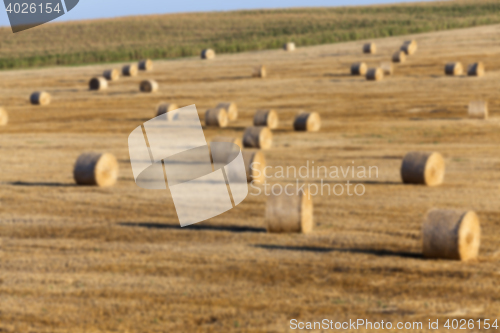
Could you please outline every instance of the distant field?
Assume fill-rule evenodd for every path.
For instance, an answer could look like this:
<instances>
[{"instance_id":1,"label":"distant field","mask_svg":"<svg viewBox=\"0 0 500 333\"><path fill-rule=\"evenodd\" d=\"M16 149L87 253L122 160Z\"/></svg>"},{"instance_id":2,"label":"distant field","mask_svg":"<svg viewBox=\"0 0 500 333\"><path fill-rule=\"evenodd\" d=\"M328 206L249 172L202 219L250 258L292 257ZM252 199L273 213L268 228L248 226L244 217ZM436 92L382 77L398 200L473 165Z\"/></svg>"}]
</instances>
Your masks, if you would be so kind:
<instances>
[{"instance_id":1,"label":"distant field","mask_svg":"<svg viewBox=\"0 0 500 333\"><path fill-rule=\"evenodd\" d=\"M267 10L162 15L50 24L15 34L8 28L0 28L0 69L62 65L75 65L91 63L136 60L144 57L157 58L173 58L197 55L204 48L210 47L221 53L279 48L285 41L295 41L298 46L323 44L372 38L468 27L500 23L500 2L488 0L471 0L382 6L330 8Z\"/></svg>"}]
</instances>

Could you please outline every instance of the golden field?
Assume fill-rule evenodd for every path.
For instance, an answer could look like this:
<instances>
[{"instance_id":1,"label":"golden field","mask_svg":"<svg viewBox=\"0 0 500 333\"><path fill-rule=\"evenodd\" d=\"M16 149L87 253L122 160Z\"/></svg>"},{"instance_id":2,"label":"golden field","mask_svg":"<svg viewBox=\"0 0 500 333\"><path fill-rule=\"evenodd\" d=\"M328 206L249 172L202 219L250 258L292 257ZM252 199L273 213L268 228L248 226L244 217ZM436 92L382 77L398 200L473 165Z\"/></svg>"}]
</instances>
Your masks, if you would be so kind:
<instances>
[{"instance_id":1,"label":"golden field","mask_svg":"<svg viewBox=\"0 0 500 333\"><path fill-rule=\"evenodd\" d=\"M429 320L499 318L500 209L498 203L500 172L498 82L500 78L500 25L491 26L374 40L379 48L376 55L361 54L362 41L300 48L292 53L276 50L221 55L211 62L193 58L154 62L154 71L113 82L105 92L90 92L87 86L89 79L118 64L81 67L5 71L0 73L0 100L9 113L9 125L0 129L0 264L0 332L291 332L289 321L345 320L363 318L371 320L425 322ZM155 106L162 100L184 105L196 104L202 121L205 110L225 100L237 102L241 117L225 129L204 128L207 140L217 135L241 136L258 108L276 108L281 120L272 148L264 152L269 166L302 166L312 161L321 166L378 166L378 177L365 180L346 178L367 188L364 196L314 196L315 228L309 235L265 233L265 195L255 196L253 191L241 205L221 216L186 228L180 228L169 191L148 191L135 186L128 157L127 136L134 128L155 116ZM479 259L470 263L425 259L421 255L421 225L427 210L434 207L472 209L478 213L482 227L482 244ZM84 151L107 151L118 157L121 172L118 183L112 188L76 187L72 178L73 161ZM404 153L414 150L440 151L448 164L445 184L436 188L401 184L399 169ZM348 74L351 63L362 60L374 66L385 60L408 38L417 39L419 51L395 69L394 75L376 83ZM485 62L487 75L481 78L443 76L447 61ZM319 133L299 133L291 131L293 117L300 110L319 112L323 125ZM489 100L491 117L487 120L467 120L467 104L476 98ZM28 103L30 93L43 88L53 96L51 105L39 108ZM158 94L143 94L138 91L139 81L153 77L161 85ZM265 63L270 75L265 79L251 78L252 67ZM288 183L296 180L269 178L269 183ZM329 184L345 183L346 179L328 179ZM305 182L318 183L319 177L311 177Z\"/></svg>"}]
</instances>

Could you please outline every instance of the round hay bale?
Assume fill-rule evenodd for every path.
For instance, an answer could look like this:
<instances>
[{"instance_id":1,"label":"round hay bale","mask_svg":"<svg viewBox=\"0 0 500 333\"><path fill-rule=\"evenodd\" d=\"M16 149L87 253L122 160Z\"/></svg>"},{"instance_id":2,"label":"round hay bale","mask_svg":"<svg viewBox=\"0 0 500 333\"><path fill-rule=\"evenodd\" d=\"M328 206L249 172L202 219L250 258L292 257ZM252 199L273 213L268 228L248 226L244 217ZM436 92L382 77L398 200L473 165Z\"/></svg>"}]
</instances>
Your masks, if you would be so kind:
<instances>
[{"instance_id":1,"label":"round hay bale","mask_svg":"<svg viewBox=\"0 0 500 333\"><path fill-rule=\"evenodd\" d=\"M357 62L359 63L353 63L351 66L351 74L354 75L366 75L367 70L367 66L366 63L362 62Z\"/></svg>"},{"instance_id":2,"label":"round hay bale","mask_svg":"<svg viewBox=\"0 0 500 333\"><path fill-rule=\"evenodd\" d=\"M260 67L255 67L253 71L252 76L253 77L265 78L267 75L266 67L264 66L258 66Z\"/></svg>"},{"instance_id":3,"label":"round hay bale","mask_svg":"<svg viewBox=\"0 0 500 333\"><path fill-rule=\"evenodd\" d=\"M41 91L43 92L35 92L30 96L30 100L31 104L36 105L46 105L50 104L51 100L51 96L49 93L45 92Z\"/></svg>"},{"instance_id":4,"label":"round hay bale","mask_svg":"<svg viewBox=\"0 0 500 333\"><path fill-rule=\"evenodd\" d=\"M485 72L485 68L483 63L482 62L478 62L468 66L468 70L467 72L468 76L477 76L479 77L484 76Z\"/></svg>"},{"instance_id":5,"label":"round hay bale","mask_svg":"<svg viewBox=\"0 0 500 333\"><path fill-rule=\"evenodd\" d=\"M226 110L229 122L230 121L235 121L238 117L238 109L236 103L230 102L222 102L217 104L216 109L221 108Z\"/></svg>"},{"instance_id":6,"label":"round hay bale","mask_svg":"<svg viewBox=\"0 0 500 333\"><path fill-rule=\"evenodd\" d=\"M156 116L159 116L168 112L171 111L178 109L178 108L177 104L171 103L161 103L158 107Z\"/></svg>"},{"instance_id":7,"label":"round hay bale","mask_svg":"<svg viewBox=\"0 0 500 333\"><path fill-rule=\"evenodd\" d=\"M375 43L371 42L372 43L367 43L363 45L363 52L367 54L375 54L377 50L376 45Z\"/></svg>"},{"instance_id":8,"label":"round hay bale","mask_svg":"<svg viewBox=\"0 0 500 333\"><path fill-rule=\"evenodd\" d=\"M294 121L294 129L295 131L299 131L316 132L320 130L321 126L321 120L319 114L316 112L309 113L303 112L297 115Z\"/></svg>"},{"instance_id":9,"label":"round hay bale","mask_svg":"<svg viewBox=\"0 0 500 333\"><path fill-rule=\"evenodd\" d=\"M406 55L410 55L414 54L417 50L417 43L415 40L411 40L409 41L405 41L401 47L401 51L405 52Z\"/></svg>"},{"instance_id":10,"label":"round hay bale","mask_svg":"<svg viewBox=\"0 0 500 333\"><path fill-rule=\"evenodd\" d=\"M435 209L428 212L426 219L422 226L423 252L424 257L429 258L434 258L458 260L466 261L477 258L479 252L481 237L481 229L479 219L474 211L468 211L446 210Z\"/></svg>"},{"instance_id":11,"label":"round hay bale","mask_svg":"<svg viewBox=\"0 0 500 333\"><path fill-rule=\"evenodd\" d=\"M383 62L385 63L381 63L380 67L382 70L384 74L384 76L389 75L393 75L394 70L394 66L393 66L392 62Z\"/></svg>"},{"instance_id":12,"label":"round hay bale","mask_svg":"<svg viewBox=\"0 0 500 333\"><path fill-rule=\"evenodd\" d=\"M108 88L108 84L107 80L103 77L95 77L97 78L92 78L89 82L89 89L91 90L95 90L99 91L100 90L104 90Z\"/></svg>"},{"instance_id":13,"label":"round hay bale","mask_svg":"<svg viewBox=\"0 0 500 333\"><path fill-rule=\"evenodd\" d=\"M401 175L403 183L412 184L423 184L429 186L436 186L443 183L445 172L445 163L443 157L438 152L408 152L405 156L402 162L401 169Z\"/></svg>"},{"instance_id":14,"label":"round hay bale","mask_svg":"<svg viewBox=\"0 0 500 333\"><path fill-rule=\"evenodd\" d=\"M149 59L144 59L140 61L139 61L138 65L139 69L145 71L149 71L153 69L153 62Z\"/></svg>"},{"instance_id":15,"label":"round hay bale","mask_svg":"<svg viewBox=\"0 0 500 333\"><path fill-rule=\"evenodd\" d=\"M112 69L110 70L105 70L103 73L103 77L107 79L109 81L115 81L119 79L120 75L120 73L118 69Z\"/></svg>"},{"instance_id":16,"label":"round hay bale","mask_svg":"<svg viewBox=\"0 0 500 333\"><path fill-rule=\"evenodd\" d=\"M269 128L270 129L275 129L278 127L279 121L278 115L276 111L272 109L268 110L257 110L256 114L255 114L253 122L254 126L265 126Z\"/></svg>"},{"instance_id":17,"label":"round hay bale","mask_svg":"<svg viewBox=\"0 0 500 333\"><path fill-rule=\"evenodd\" d=\"M8 121L8 114L6 110L2 107L0 107L0 126L4 126L7 125Z\"/></svg>"},{"instance_id":18,"label":"round hay bale","mask_svg":"<svg viewBox=\"0 0 500 333\"><path fill-rule=\"evenodd\" d=\"M468 114L470 118L484 119L488 119L488 103L485 101L472 101L469 103Z\"/></svg>"},{"instance_id":19,"label":"round hay bale","mask_svg":"<svg viewBox=\"0 0 500 333\"><path fill-rule=\"evenodd\" d=\"M122 67L122 75L127 76L134 77L132 76L137 76L138 72L138 68L136 64L129 64L131 65L126 65Z\"/></svg>"},{"instance_id":20,"label":"round hay bale","mask_svg":"<svg viewBox=\"0 0 500 333\"><path fill-rule=\"evenodd\" d=\"M264 155L261 151L242 151L242 154L244 161L247 177L247 182L249 183L253 182L255 184L264 184L266 177L266 161Z\"/></svg>"},{"instance_id":21,"label":"round hay bale","mask_svg":"<svg viewBox=\"0 0 500 333\"><path fill-rule=\"evenodd\" d=\"M222 108L213 108L215 109L210 109L206 111L205 116L205 122L206 126L213 126L220 127L222 128L227 126L228 124L228 118L226 110Z\"/></svg>"},{"instance_id":22,"label":"round hay bale","mask_svg":"<svg viewBox=\"0 0 500 333\"><path fill-rule=\"evenodd\" d=\"M403 51L398 51L394 53L392 57L392 61L396 63L404 63L406 60L406 53Z\"/></svg>"},{"instance_id":23,"label":"round hay bale","mask_svg":"<svg viewBox=\"0 0 500 333\"><path fill-rule=\"evenodd\" d=\"M245 131L243 137L243 143L244 147L249 148L257 148L265 150L270 148L272 145L272 134L268 127L258 126L260 127L248 127Z\"/></svg>"},{"instance_id":24,"label":"round hay bale","mask_svg":"<svg viewBox=\"0 0 500 333\"><path fill-rule=\"evenodd\" d=\"M140 83L140 91L143 92L148 93L157 92L159 87L158 83L154 80L145 80Z\"/></svg>"},{"instance_id":25,"label":"round hay bale","mask_svg":"<svg viewBox=\"0 0 500 333\"><path fill-rule=\"evenodd\" d=\"M106 153L103 154L99 153L90 152L88 153L84 153L79 156L74 167L74 179L78 185L94 185L102 187L113 186L116 182L118 177L119 169L117 160L112 154Z\"/></svg>"},{"instance_id":26,"label":"round hay bale","mask_svg":"<svg viewBox=\"0 0 500 333\"><path fill-rule=\"evenodd\" d=\"M381 81L384 77L384 71L380 68L369 68L366 74L366 79L372 81Z\"/></svg>"},{"instance_id":27,"label":"round hay bale","mask_svg":"<svg viewBox=\"0 0 500 333\"><path fill-rule=\"evenodd\" d=\"M272 194L268 197L266 207L266 214L265 219L268 232L277 233L309 233L313 228L313 202L307 189L302 192L289 194L284 191L278 195Z\"/></svg>"},{"instance_id":28,"label":"round hay bale","mask_svg":"<svg viewBox=\"0 0 500 333\"><path fill-rule=\"evenodd\" d=\"M215 51L211 49L206 49L201 52L201 58L204 59L208 60L210 59L214 59L216 54L215 55Z\"/></svg>"},{"instance_id":29,"label":"round hay bale","mask_svg":"<svg viewBox=\"0 0 500 333\"><path fill-rule=\"evenodd\" d=\"M285 44L284 44L283 48L285 51L289 51L290 52L295 50L296 48L296 47L294 42L289 42Z\"/></svg>"},{"instance_id":30,"label":"round hay bale","mask_svg":"<svg viewBox=\"0 0 500 333\"><path fill-rule=\"evenodd\" d=\"M461 63L459 62L450 62L445 65L445 73L446 75L455 76L462 75L463 73L463 67Z\"/></svg>"}]
</instances>

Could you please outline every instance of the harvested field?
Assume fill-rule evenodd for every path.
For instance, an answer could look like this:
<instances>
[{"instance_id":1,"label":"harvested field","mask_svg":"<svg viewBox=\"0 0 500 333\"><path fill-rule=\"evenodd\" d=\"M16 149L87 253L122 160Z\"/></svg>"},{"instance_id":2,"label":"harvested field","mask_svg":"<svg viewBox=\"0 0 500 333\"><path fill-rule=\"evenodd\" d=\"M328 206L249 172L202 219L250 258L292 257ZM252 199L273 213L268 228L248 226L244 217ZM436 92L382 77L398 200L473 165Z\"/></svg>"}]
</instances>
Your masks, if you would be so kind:
<instances>
[{"instance_id":1,"label":"harvested field","mask_svg":"<svg viewBox=\"0 0 500 333\"><path fill-rule=\"evenodd\" d=\"M500 24L468 29L372 40L377 43L377 55L362 55L364 41L300 48L293 53L277 50L218 56L210 61L201 61L198 56L181 60L155 61L153 71L111 82L107 91L88 91L88 78L100 75L109 65L0 72L0 98L9 116L9 124L0 129L0 250L0 332L291 332L289 321L354 320L424 322L439 319L442 326L447 318L499 319L500 209L498 203L500 175L499 132ZM235 101L240 116L226 128L204 127L207 142L216 136L241 136L258 109L275 109L281 122L273 134L273 147L263 152L269 166L318 166L377 166L378 178L324 178L324 184L346 186L346 181L366 187L365 195L318 195L314 197L314 229L308 234L269 234L265 232L266 197L254 188L244 202L226 214L187 228L180 228L169 191L143 190L135 185L128 156L127 137L137 126L154 117L161 100L181 106L196 104L203 125L205 111L221 101ZM482 225L482 241L478 261L468 262L423 259L420 229L429 208L475 210ZM116 186L105 188L75 186L72 168L77 157L84 151L107 152L117 157L121 172ZM409 151L439 151L446 161L445 184L435 187L402 184L399 172L402 158ZM364 61L372 67L391 58L405 40L417 39L418 51L380 83L349 75L351 63ZM445 76L442 68L452 60L468 64L482 60L487 68L485 77ZM293 132L293 119L299 111L318 112L321 118L320 132ZM489 101L489 120L468 119L468 105L471 100ZM49 106L29 105L30 93L43 90L51 94L53 100ZM141 94L136 87L145 79L155 79L162 88L155 94ZM265 80L252 78L250 69L264 63L270 72ZM273 177L267 182L283 185L296 179ZM305 179L310 184L321 184L317 175Z\"/></svg>"}]
</instances>

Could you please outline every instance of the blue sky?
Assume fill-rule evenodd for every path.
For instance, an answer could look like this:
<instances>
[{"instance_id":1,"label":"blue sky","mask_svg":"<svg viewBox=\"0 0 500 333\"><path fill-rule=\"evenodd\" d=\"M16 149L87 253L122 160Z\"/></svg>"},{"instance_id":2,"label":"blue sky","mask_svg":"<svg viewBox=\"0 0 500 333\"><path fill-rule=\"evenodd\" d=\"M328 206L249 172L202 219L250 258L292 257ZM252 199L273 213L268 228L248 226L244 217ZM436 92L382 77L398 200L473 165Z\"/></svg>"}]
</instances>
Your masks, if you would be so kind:
<instances>
[{"instance_id":1,"label":"blue sky","mask_svg":"<svg viewBox=\"0 0 500 333\"><path fill-rule=\"evenodd\" d=\"M88 19L99 18L123 16L152 14L201 11L221 11L243 9L266 8L303 7L320 6L333 6L362 5L384 3L417 2L419 0L230 0L183 0L179 1L157 0L80 0L79 4L70 12L56 20L57 21ZM0 15L0 25L3 26L9 25L7 14L4 10Z\"/></svg>"}]
</instances>

